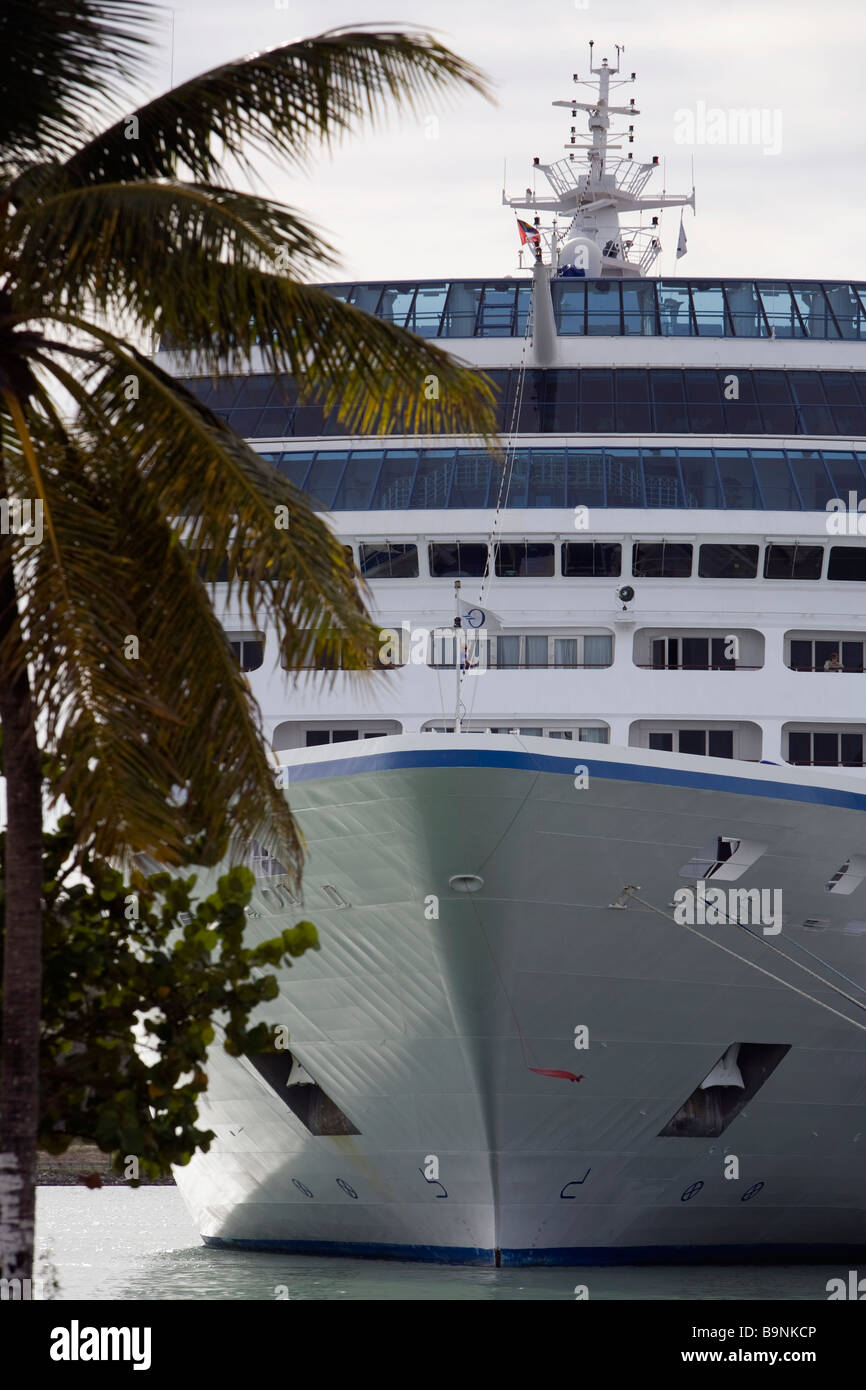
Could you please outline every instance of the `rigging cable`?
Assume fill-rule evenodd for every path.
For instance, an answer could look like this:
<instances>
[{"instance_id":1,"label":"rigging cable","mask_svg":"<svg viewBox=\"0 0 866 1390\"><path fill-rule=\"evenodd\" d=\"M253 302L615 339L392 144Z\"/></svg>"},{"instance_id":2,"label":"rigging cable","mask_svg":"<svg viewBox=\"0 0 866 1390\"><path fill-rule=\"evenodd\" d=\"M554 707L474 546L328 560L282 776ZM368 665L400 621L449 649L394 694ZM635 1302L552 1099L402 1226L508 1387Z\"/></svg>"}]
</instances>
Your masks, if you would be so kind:
<instances>
[{"instance_id":1,"label":"rigging cable","mask_svg":"<svg viewBox=\"0 0 866 1390\"><path fill-rule=\"evenodd\" d=\"M737 952L710 937L705 936L687 923L677 923L673 915L632 893L635 901L656 914L691 933L703 941L748 965L804 998L809 1000L866 1033L866 1025L842 1013L828 1004L769 971ZM814 972L789 957L784 957L808 972L827 987L854 1003L856 1007L863 1009L864 1005L829 984ZM763 944L772 945L761 938L754 938ZM730 923L749 931L741 923Z\"/></svg>"},{"instance_id":2,"label":"rigging cable","mask_svg":"<svg viewBox=\"0 0 866 1390\"><path fill-rule=\"evenodd\" d=\"M503 465L500 477L497 501L487 538L487 559L479 590L478 605L482 610L492 577L491 566L494 560L496 538L501 524L503 510L507 509L513 473L519 422L525 386L527 351L532 338L535 304L535 287L533 281L528 307L516 388ZM470 717L474 709L477 687L474 687L469 712ZM466 673L461 671L459 682L460 697ZM486 637L489 658L490 633Z\"/></svg>"}]
</instances>

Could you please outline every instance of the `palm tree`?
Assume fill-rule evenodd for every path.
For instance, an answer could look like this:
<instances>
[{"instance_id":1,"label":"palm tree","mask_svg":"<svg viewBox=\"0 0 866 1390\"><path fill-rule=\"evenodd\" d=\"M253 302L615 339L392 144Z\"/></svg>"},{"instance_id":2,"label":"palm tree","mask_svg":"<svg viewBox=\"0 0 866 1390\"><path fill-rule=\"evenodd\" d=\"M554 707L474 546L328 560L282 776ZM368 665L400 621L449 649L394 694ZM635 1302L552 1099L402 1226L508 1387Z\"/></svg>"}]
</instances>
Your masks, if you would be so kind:
<instances>
[{"instance_id":1,"label":"palm tree","mask_svg":"<svg viewBox=\"0 0 866 1390\"><path fill-rule=\"evenodd\" d=\"M155 10L135 0L8 0L0 16L0 497L0 645L0 701L8 811L0 1152L4 1276L27 1278L31 1269L40 1002L41 757L54 756L83 845L110 859L145 851L166 863L213 863L226 853L230 834L249 839L271 826L282 861L300 873L299 841L264 745L258 709L212 609L210 584L225 561L237 602L275 630L281 662L293 672L340 632L347 664L368 668L376 636L343 549L297 491L140 349L154 335L197 357L202 372L250 370L257 338L262 370L287 373L353 430L494 434L490 388L431 344L344 304L306 282L315 268L334 264L334 252L295 210L232 185L228 168L250 174L250 150L303 167L318 140L327 144L386 108L465 86L487 93L481 73L423 32L336 30L216 68L129 112L122 96L143 72ZM439 378L438 401L423 386L430 375Z\"/></svg>"}]
</instances>

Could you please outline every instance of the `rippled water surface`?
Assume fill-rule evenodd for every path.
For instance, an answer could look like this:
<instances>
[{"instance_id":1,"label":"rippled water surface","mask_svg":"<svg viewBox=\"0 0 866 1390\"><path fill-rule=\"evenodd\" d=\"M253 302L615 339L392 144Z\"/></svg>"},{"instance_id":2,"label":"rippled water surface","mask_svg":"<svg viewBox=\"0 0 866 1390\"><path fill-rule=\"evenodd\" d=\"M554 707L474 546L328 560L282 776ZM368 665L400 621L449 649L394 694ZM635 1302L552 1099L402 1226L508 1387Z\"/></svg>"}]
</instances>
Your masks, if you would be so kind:
<instances>
[{"instance_id":1,"label":"rippled water surface","mask_svg":"<svg viewBox=\"0 0 866 1390\"><path fill-rule=\"evenodd\" d=\"M174 1187L124 1188L40 1187L37 1214L37 1249L48 1252L60 1287L60 1299L112 1300L169 1299L265 1300L287 1295L294 1300L574 1300L576 1285L587 1285L590 1299L730 1300L799 1299L826 1300L826 1280L847 1273L840 1265L652 1267L493 1270L393 1262L213 1250L202 1245L178 1191Z\"/></svg>"}]
</instances>

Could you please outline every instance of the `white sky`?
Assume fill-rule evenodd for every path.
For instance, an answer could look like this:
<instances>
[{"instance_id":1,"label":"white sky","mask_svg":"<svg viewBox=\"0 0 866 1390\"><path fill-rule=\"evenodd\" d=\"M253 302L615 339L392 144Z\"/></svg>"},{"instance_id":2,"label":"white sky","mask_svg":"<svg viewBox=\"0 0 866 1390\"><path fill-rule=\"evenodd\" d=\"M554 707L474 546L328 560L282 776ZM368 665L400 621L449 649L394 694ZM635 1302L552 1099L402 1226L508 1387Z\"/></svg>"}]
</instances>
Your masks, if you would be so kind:
<instances>
[{"instance_id":1,"label":"white sky","mask_svg":"<svg viewBox=\"0 0 866 1390\"><path fill-rule=\"evenodd\" d=\"M306 178L269 169L265 190L304 212L336 243L344 262L341 279L496 277L518 273L514 213L500 205L503 159L507 159L509 192L516 195L530 183L533 154L546 162L563 156L571 117L549 103L575 95L571 72L588 73L588 38L594 38L596 62L625 43L624 70L637 72L637 81L620 90L645 113L636 119L635 160L665 159L668 191L689 192L693 154L698 211L684 213L689 255L675 263L679 211L671 209L662 218L663 253L655 274L865 279L866 187L861 99L866 48L866 4L855 0L557 0L339 0L247 0L175 0L175 82L233 57L340 25L377 22L422 26L484 69L496 87L497 107L468 92L423 113L439 119L438 139L425 138L425 121L394 115L386 128L361 130L330 158L323 153ZM761 108L782 125L782 153L766 156L759 144L683 145L674 140L676 111L697 109L700 102L707 108ZM168 47L154 74L159 86L169 85Z\"/></svg>"}]
</instances>

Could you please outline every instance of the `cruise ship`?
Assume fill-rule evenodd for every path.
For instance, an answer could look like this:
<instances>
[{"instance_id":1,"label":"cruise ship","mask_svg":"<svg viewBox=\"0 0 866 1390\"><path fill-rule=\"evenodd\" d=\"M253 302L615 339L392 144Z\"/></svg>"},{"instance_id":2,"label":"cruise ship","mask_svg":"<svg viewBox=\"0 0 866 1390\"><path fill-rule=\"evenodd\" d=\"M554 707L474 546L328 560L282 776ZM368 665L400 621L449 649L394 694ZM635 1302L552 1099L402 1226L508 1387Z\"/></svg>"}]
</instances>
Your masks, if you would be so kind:
<instances>
[{"instance_id":1,"label":"cruise ship","mask_svg":"<svg viewBox=\"0 0 866 1390\"><path fill-rule=\"evenodd\" d=\"M217 1138L175 1176L205 1242L214 1246L498 1265L842 1257L866 1253L866 618L866 282L661 278L661 210L678 207L678 264L693 198L656 190L660 162L633 159L634 75L592 53L564 107L564 157L535 164L522 196L502 196L529 263L503 279L330 284L331 294L436 342L496 384L503 454L454 436L353 436L266 371L207 380L166 350L157 358L308 495L352 554L383 635L382 669L359 677L336 669L287 680L269 639L218 593L219 615L254 690L306 848L302 898L264 845L248 848L257 879L247 929L255 942L310 916L322 943L283 974L266 1015L283 1037L274 1053L232 1059L215 1043L201 1118Z\"/></svg>"}]
</instances>

